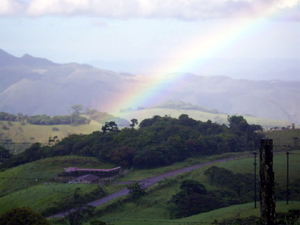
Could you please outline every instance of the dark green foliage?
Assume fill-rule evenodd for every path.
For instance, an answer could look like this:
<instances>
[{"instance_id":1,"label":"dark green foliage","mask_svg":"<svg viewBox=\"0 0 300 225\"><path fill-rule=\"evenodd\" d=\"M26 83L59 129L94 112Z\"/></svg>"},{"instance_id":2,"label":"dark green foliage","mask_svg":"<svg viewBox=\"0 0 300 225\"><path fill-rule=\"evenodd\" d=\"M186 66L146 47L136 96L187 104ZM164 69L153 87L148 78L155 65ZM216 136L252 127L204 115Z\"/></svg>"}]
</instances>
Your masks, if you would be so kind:
<instances>
[{"instance_id":1,"label":"dark green foliage","mask_svg":"<svg viewBox=\"0 0 300 225\"><path fill-rule=\"evenodd\" d=\"M8 129L10 128L5 125L3 125L2 128L4 130L10 130Z\"/></svg>"},{"instance_id":2,"label":"dark green foliage","mask_svg":"<svg viewBox=\"0 0 300 225\"><path fill-rule=\"evenodd\" d=\"M225 191L227 192L219 192L219 193L223 198L230 199L230 204L235 202L239 202L243 203L253 201L253 195L254 197L253 189L253 185L254 183L252 174L245 174L237 173L235 174L228 170L227 169L214 166L213 166L203 172L205 173L203 174L210 178L211 183L221 188L226 188L231 192Z\"/></svg>"},{"instance_id":3,"label":"dark green foliage","mask_svg":"<svg viewBox=\"0 0 300 225\"><path fill-rule=\"evenodd\" d=\"M119 131L117 124L114 121L108 122L103 127L103 132L98 131L88 135L70 135L54 145L50 147L37 147L34 152L31 147L14 158L14 162L8 162L7 165L16 165L47 157L60 156L74 154L72 155L91 156L96 157L102 161L112 163L118 166L141 168L150 168L169 165L176 162L184 160L189 157L197 157L205 155L221 154L227 152L235 152L247 150L259 147L260 134L256 133L254 125L248 125L242 117L230 117L231 124L230 128L225 125L220 125L210 121L204 122L194 120L187 115L183 114L177 119L166 116L154 116L153 118L144 120L139 124L140 128L136 129L125 128ZM116 132L106 132L108 131L118 131ZM34 156L30 156L32 152Z\"/></svg>"},{"instance_id":4,"label":"dark green foliage","mask_svg":"<svg viewBox=\"0 0 300 225\"><path fill-rule=\"evenodd\" d=\"M4 213L0 216L0 225L48 225L49 223L46 219L39 214L32 211L32 209L23 207L25 208L13 208L8 211Z\"/></svg>"},{"instance_id":5,"label":"dark green foliage","mask_svg":"<svg viewBox=\"0 0 300 225\"><path fill-rule=\"evenodd\" d=\"M0 120L9 121L17 121L17 116L15 116L15 115L3 112L0 112Z\"/></svg>"},{"instance_id":6,"label":"dark green foliage","mask_svg":"<svg viewBox=\"0 0 300 225\"><path fill-rule=\"evenodd\" d=\"M90 225L105 225L108 224L102 221L96 220L91 220L93 221L89 221Z\"/></svg>"},{"instance_id":7,"label":"dark green foliage","mask_svg":"<svg viewBox=\"0 0 300 225\"><path fill-rule=\"evenodd\" d=\"M30 124L39 125L52 125L69 124L76 125L85 124L89 124L90 122L90 120L77 114L68 115L56 116L51 117L43 114L44 115L37 115L31 116L27 118L27 122Z\"/></svg>"},{"instance_id":8,"label":"dark green foliage","mask_svg":"<svg viewBox=\"0 0 300 225\"><path fill-rule=\"evenodd\" d=\"M138 120L136 119L132 119L131 122L130 127L134 128L134 126L138 124Z\"/></svg>"},{"instance_id":9,"label":"dark green foliage","mask_svg":"<svg viewBox=\"0 0 300 225\"><path fill-rule=\"evenodd\" d=\"M226 203L222 201L223 200L213 195L210 195L209 193L203 185L197 181L193 180L186 180L182 182L180 187L181 191L174 195L172 197L169 203L170 213L171 218L180 218L189 216L213 210L221 207L226 206Z\"/></svg>"},{"instance_id":10,"label":"dark green foliage","mask_svg":"<svg viewBox=\"0 0 300 225\"><path fill-rule=\"evenodd\" d=\"M103 133L110 132L118 132L119 130L119 129L116 123L114 122L116 121L112 121L108 122L105 122L105 124L106 125L102 126L102 129Z\"/></svg>"},{"instance_id":11,"label":"dark green foliage","mask_svg":"<svg viewBox=\"0 0 300 225\"><path fill-rule=\"evenodd\" d=\"M9 150L5 149L5 148L0 146L0 164L3 163L12 158L12 155Z\"/></svg>"},{"instance_id":12,"label":"dark green foliage","mask_svg":"<svg viewBox=\"0 0 300 225\"><path fill-rule=\"evenodd\" d=\"M94 207L93 206L85 205L87 206L77 208L68 212L68 213L69 214L64 217L69 221L70 225L79 225L86 221L92 216L93 216Z\"/></svg>"},{"instance_id":13,"label":"dark green foliage","mask_svg":"<svg viewBox=\"0 0 300 225\"><path fill-rule=\"evenodd\" d=\"M132 199L137 199L145 195L146 193L144 189L143 190L143 185L138 183L139 182L134 182L136 183L133 183L127 186L127 188L129 191L129 193Z\"/></svg>"}]
</instances>

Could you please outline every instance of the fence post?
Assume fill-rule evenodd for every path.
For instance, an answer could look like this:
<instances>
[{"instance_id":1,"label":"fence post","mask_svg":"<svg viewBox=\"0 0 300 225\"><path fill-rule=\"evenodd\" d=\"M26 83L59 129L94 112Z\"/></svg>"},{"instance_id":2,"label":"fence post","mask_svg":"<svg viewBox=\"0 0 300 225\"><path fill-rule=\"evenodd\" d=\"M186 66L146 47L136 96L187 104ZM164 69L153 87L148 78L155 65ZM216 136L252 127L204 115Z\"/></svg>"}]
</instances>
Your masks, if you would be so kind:
<instances>
[{"instance_id":1,"label":"fence post","mask_svg":"<svg viewBox=\"0 0 300 225\"><path fill-rule=\"evenodd\" d=\"M275 224L276 217L275 206L276 208L275 190L274 183L273 160L273 139L262 139L260 145L260 200L260 204L261 220L262 224L267 225L271 225Z\"/></svg>"}]
</instances>

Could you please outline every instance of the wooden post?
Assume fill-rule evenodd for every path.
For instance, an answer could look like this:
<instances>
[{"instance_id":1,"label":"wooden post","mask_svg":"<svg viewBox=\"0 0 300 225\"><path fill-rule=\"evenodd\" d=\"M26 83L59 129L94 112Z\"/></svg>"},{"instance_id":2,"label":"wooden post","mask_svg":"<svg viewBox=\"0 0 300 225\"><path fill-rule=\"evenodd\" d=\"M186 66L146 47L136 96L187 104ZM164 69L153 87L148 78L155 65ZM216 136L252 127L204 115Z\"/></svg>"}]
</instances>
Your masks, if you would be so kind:
<instances>
[{"instance_id":1,"label":"wooden post","mask_svg":"<svg viewBox=\"0 0 300 225\"><path fill-rule=\"evenodd\" d=\"M262 139L260 146L260 181L261 179L260 186L260 203L261 221L263 225L271 225L275 224L276 216L275 208L276 206L275 190L274 183L273 160L273 139Z\"/></svg>"}]
</instances>

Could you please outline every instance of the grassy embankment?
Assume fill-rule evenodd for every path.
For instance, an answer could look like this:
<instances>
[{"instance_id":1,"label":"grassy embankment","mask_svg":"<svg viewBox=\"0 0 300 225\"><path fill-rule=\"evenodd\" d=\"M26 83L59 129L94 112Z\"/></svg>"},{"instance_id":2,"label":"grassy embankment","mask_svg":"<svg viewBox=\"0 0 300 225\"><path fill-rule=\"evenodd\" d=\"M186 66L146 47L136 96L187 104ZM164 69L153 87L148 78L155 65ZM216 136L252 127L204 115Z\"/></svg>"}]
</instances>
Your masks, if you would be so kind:
<instances>
[{"instance_id":1,"label":"grassy embankment","mask_svg":"<svg viewBox=\"0 0 300 225\"><path fill-rule=\"evenodd\" d=\"M72 195L76 188L80 188L83 194L89 192L97 186L93 184L89 185L79 184L70 184L55 182L51 180L52 177L61 172L67 167L96 168L112 168L113 165L101 163L97 159L89 157L67 156L57 157L44 159L22 165L0 172L0 214L13 207L27 206L37 211L42 211L47 208L53 206L54 202L65 197ZM116 185L108 188L104 187L104 189L107 193L111 193L125 186Z\"/></svg>"}]
</instances>

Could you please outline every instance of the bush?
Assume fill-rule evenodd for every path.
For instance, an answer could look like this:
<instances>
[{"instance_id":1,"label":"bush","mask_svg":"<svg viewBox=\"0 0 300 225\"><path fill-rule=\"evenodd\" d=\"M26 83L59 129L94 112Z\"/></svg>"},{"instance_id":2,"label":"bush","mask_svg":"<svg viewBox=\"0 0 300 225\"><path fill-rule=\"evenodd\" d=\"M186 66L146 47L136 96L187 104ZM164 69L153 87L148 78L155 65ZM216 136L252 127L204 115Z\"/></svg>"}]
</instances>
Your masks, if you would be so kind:
<instances>
[{"instance_id":1,"label":"bush","mask_svg":"<svg viewBox=\"0 0 300 225\"><path fill-rule=\"evenodd\" d=\"M57 132L55 131L60 131L59 128L55 127L54 128L53 126L52 131Z\"/></svg>"},{"instance_id":2,"label":"bush","mask_svg":"<svg viewBox=\"0 0 300 225\"><path fill-rule=\"evenodd\" d=\"M49 225L49 222L43 217L40 214L33 212L33 210L29 208L24 207L22 208L13 208L0 216L0 225L5 225L9 224L14 225L12 224L32 225Z\"/></svg>"}]
</instances>

